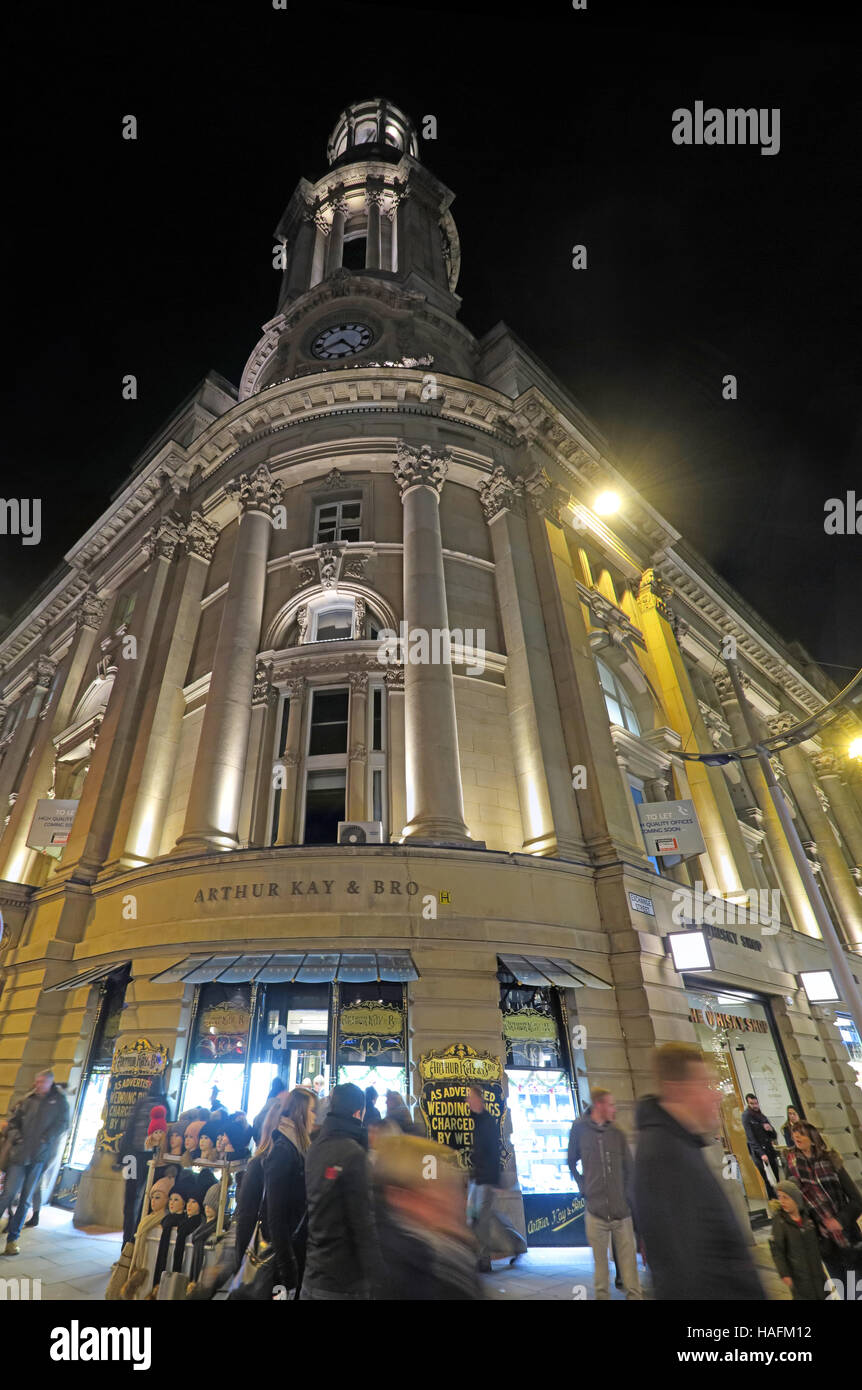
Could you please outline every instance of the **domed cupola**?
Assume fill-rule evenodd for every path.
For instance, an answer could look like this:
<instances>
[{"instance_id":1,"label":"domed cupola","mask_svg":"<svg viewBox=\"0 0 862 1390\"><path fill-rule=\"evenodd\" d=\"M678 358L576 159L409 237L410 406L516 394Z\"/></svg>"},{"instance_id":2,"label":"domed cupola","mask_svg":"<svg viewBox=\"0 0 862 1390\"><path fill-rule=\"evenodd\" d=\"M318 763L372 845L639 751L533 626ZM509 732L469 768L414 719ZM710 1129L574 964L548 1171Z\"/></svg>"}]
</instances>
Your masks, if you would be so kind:
<instances>
[{"instance_id":1,"label":"domed cupola","mask_svg":"<svg viewBox=\"0 0 862 1390\"><path fill-rule=\"evenodd\" d=\"M405 152L417 160L419 156L418 140L415 127L408 117L391 103L381 97L351 104L341 114L327 146L327 157L331 168L353 160L372 157L388 159L397 163Z\"/></svg>"}]
</instances>

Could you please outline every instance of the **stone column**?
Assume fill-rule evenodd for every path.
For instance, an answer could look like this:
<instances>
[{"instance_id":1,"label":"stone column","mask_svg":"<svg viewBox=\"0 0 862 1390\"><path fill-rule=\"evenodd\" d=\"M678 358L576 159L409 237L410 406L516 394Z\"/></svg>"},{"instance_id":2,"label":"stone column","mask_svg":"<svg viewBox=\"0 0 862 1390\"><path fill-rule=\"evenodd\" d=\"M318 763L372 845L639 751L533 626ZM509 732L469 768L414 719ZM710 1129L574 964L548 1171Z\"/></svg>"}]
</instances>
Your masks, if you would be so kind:
<instances>
[{"instance_id":1,"label":"stone column","mask_svg":"<svg viewBox=\"0 0 862 1390\"><path fill-rule=\"evenodd\" d=\"M192 512L182 542L186 553L184 572L178 580L179 596L175 615L172 619L168 645L135 801L122 855L122 863L129 865L144 864L158 857L181 734L184 709L183 687L200 621L200 606L208 570L218 538L218 530L207 523L199 512Z\"/></svg>"},{"instance_id":2,"label":"stone column","mask_svg":"<svg viewBox=\"0 0 862 1390\"><path fill-rule=\"evenodd\" d=\"M346 816L348 820L366 821L367 743L367 702L368 672L350 672L348 678L350 688L349 711Z\"/></svg>"},{"instance_id":3,"label":"stone column","mask_svg":"<svg viewBox=\"0 0 862 1390\"><path fill-rule=\"evenodd\" d=\"M343 197L343 188L334 191L331 201L332 213L332 219L326 251L325 276L329 275L342 266L344 232L347 209L347 204Z\"/></svg>"},{"instance_id":4,"label":"stone column","mask_svg":"<svg viewBox=\"0 0 862 1390\"><path fill-rule=\"evenodd\" d=\"M786 901L786 913L802 933L819 937L816 920L803 883L762 772L756 759L746 759L742 764L743 774L746 778L762 815L762 824L770 856L778 881L779 890ZM730 728L734 745L738 747L748 746L750 740L746 725L729 676L717 675L714 682Z\"/></svg>"},{"instance_id":5,"label":"stone column","mask_svg":"<svg viewBox=\"0 0 862 1390\"><path fill-rule=\"evenodd\" d=\"M250 477L244 473L224 490L239 503L241 513L227 593L219 631L183 833L177 843L177 850L188 852L239 847L238 825L251 719L251 704L266 585L266 568L272 530L271 511L282 500L283 484L273 480L267 467L262 463Z\"/></svg>"},{"instance_id":6,"label":"stone column","mask_svg":"<svg viewBox=\"0 0 862 1390\"><path fill-rule=\"evenodd\" d=\"M852 792L844 780L847 770L847 760L838 753L828 750L812 758L814 769L829 801L834 817L853 863L857 868L862 869L862 818L858 813Z\"/></svg>"},{"instance_id":7,"label":"stone column","mask_svg":"<svg viewBox=\"0 0 862 1390\"><path fill-rule=\"evenodd\" d=\"M506 693L515 772L524 831L523 851L536 854L583 857L584 849L573 796L572 779L562 727L540 598L520 496L523 487L516 486L500 466L478 490L491 536L498 599L507 653Z\"/></svg>"},{"instance_id":8,"label":"stone column","mask_svg":"<svg viewBox=\"0 0 862 1390\"><path fill-rule=\"evenodd\" d=\"M407 626L408 651L405 655L405 732L407 821L402 840L435 843L470 843L469 832L465 824L451 659L419 665L408 661L411 630L424 628L429 646L433 649L433 631L437 629L439 646L443 647L442 634L449 630L438 500L448 471L448 455L432 446L414 447L399 441L394 471L403 506L404 619ZM448 648L440 653L448 658Z\"/></svg>"},{"instance_id":9,"label":"stone column","mask_svg":"<svg viewBox=\"0 0 862 1390\"><path fill-rule=\"evenodd\" d=\"M34 666L33 686L24 692L25 710L6 750L0 773L0 806L5 810L9 803L10 793L19 791L17 785L30 749L33 738L39 725L35 722L42 708L56 669L55 663L45 658L39 658Z\"/></svg>"},{"instance_id":10,"label":"stone column","mask_svg":"<svg viewBox=\"0 0 862 1390\"><path fill-rule=\"evenodd\" d=\"M317 231L314 210L306 205L301 212L297 223L292 247L286 272L286 287L283 296L284 300L295 298L305 292L311 285Z\"/></svg>"},{"instance_id":11,"label":"stone column","mask_svg":"<svg viewBox=\"0 0 862 1390\"><path fill-rule=\"evenodd\" d=\"M278 761L284 767L283 780L284 784L279 793L279 810L276 846L296 844L296 807L298 775L301 762L301 737L306 686L305 678L299 677L288 682L286 688L289 701L288 722L284 750Z\"/></svg>"},{"instance_id":12,"label":"stone column","mask_svg":"<svg viewBox=\"0 0 862 1390\"><path fill-rule=\"evenodd\" d=\"M38 800L48 795L52 787L55 752L54 739L69 723L104 615L104 603L89 593L84 595L78 615L75 637L52 703L38 725L33 753L29 760L7 828L0 841L0 878L16 882L33 882L38 852L26 847L26 840Z\"/></svg>"},{"instance_id":13,"label":"stone column","mask_svg":"<svg viewBox=\"0 0 862 1390\"><path fill-rule=\"evenodd\" d=\"M388 803L389 839L397 841L401 828L407 821L405 784L404 668L390 666L385 673L386 695L388 715L387 761L389 798Z\"/></svg>"},{"instance_id":14,"label":"stone column","mask_svg":"<svg viewBox=\"0 0 862 1390\"><path fill-rule=\"evenodd\" d=\"M270 668L258 660L252 697L252 709L247 763L240 814L239 835L243 845L258 847L270 844L271 827L268 823L270 808L270 792L273 786L273 754L276 743L276 723L278 715L278 690L270 681Z\"/></svg>"},{"instance_id":15,"label":"stone column","mask_svg":"<svg viewBox=\"0 0 862 1390\"><path fill-rule=\"evenodd\" d=\"M380 178L369 178L366 185L367 229L366 252L366 267L370 269L380 268L382 264L381 253L381 206L383 198L384 180Z\"/></svg>"},{"instance_id":16,"label":"stone column","mask_svg":"<svg viewBox=\"0 0 862 1390\"><path fill-rule=\"evenodd\" d=\"M803 751L797 745L779 751L796 802L814 840L832 898L838 913L845 941L852 950L862 953L862 902L848 865L818 796L813 772ZM773 737L784 733L798 721L791 713L782 712L768 720Z\"/></svg>"}]
</instances>

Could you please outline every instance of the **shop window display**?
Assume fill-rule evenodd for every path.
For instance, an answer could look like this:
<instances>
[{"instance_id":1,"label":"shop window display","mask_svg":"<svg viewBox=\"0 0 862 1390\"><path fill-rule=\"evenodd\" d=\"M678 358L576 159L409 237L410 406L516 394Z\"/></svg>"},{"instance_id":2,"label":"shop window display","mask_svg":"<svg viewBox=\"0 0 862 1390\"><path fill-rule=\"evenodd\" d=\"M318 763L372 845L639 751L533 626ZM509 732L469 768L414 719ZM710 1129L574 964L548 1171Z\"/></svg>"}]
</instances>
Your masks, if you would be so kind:
<instances>
[{"instance_id":1,"label":"shop window display","mask_svg":"<svg viewBox=\"0 0 862 1390\"><path fill-rule=\"evenodd\" d=\"M567 1166L568 1136L576 1115L558 1000L551 989L520 987L514 984L501 983L501 1006L506 1053L506 1073L508 1080L508 1101L521 1190L526 1195L573 1193L577 1189Z\"/></svg>"}]
</instances>

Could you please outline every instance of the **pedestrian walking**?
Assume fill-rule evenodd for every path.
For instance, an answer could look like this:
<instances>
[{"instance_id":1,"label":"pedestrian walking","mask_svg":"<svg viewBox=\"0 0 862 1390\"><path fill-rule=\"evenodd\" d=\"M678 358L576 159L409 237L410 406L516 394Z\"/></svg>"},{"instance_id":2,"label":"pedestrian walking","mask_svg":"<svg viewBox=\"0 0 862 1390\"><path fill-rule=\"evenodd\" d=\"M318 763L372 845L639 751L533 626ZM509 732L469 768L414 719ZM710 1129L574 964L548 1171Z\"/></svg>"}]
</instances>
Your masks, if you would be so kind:
<instances>
[{"instance_id":1,"label":"pedestrian walking","mask_svg":"<svg viewBox=\"0 0 862 1390\"><path fill-rule=\"evenodd\" d=\"M424 1137L424 1129L422 1125L414 1120L404 1098L401 1093L391 1089L386 1091L384 1121L391 1133L399 1132L417 1137Z\"/></svg>"},{"instance_id":2,"label":"pedestrian walking","mask_svg":"<svg viewBox=\"0 0 862 1390\"><path fill-rule=\"evenodd\" d=\"M11 1140L9 1147L3 1204L9 1215L6 1245L3 1253L9 1257L19 1254L18 1239L34 1193L46 1168L51 1164L69 1123L69 1106L63 1091L55 1084L53 1072L47 1069L37 1075L32 1090L15 1108L10 1117L8 1129Z\"/></svg>"},{"instance_id":3,"label":"pedestrian walking","mask_svg":"<svg viewBox=\"0 0 862 1390\"><path fill-rule=\"evenodd\" d=\"M785 1180L777 1183L777 1199L781 1208L773 1217L770 1248L778 1273L796 1301L825 1301L827 1296L825 1272L822 1263L817 1228L806 1206L802 1192L794 1182Z\"/></svg>"},{"instance_id":4,"label":"pedestrian walking","mask_svg":"<svg viewBox=\"0 0 862 1390\"><path fill-rule=\"evenodd\" d=\"M279 1096L286 1100L289 1088L280 1076L276 1076L272 1081L265 1104L254 1118L252 1124L252 1134L255 1145L260 1145L262 1136L263 1125L273 1101Z\"/></svg>"},{"instance_id":5,"label":"pedestrian walking","mask_svg":"<svg viewBox=\"0 0 862 1390\"><path fill-rule=\"evenodd\" d=\"M305 1300L369 1300L376 1277L378 1254L369 1187L368 1136L362 1121L364 1110L364 1093L351 1082L337 1085L329 1095L327 1117L307 1153L305 1173L308 1205L308 1238L305 1272L299 1298Z\"/></svg>"},{"instance_id":6,"label":"pedestrian walking","mask_svg":"<svg viewBox=\"0 0 862 1390\"><path fill-rule=\"evenodd\" d=\"M794 1144L787 1157L789 1177L799 1188L817 1226L822 1259L831 1277L840 1282L850 1267L860 1267L856 1262L862 1254L862 1240L857 1222L862 1212L862 1196L837 1156L830 1153L818 1131L810 1124L801 1122L790 1131Z\"/></svg>"},{"instance_id":7,"label":"pedestrian walking","mask_svg":"<svg viewBox=\"0 0 862 1390\"><path fill-rule=\"evenodd\" d=\"M373 1296L380 1301L465 1301L482 1299L483 1293L476 1269L475 1246L465 1223L463 1178L452 1151L414 1136L385 1132L378 1136L374 1147L373 1180L378 1195L380 1262Z\"/></svg>"},{"instance_id":8,"label":"pedestrian walking","mask_svg":"<svg viewBox=\"0 0 862 1390\"><path fill-rule=\"evenodd\" d=\"M500 1189L501 1171L499 1134L498 1127L486 1108L482 1087L478 1084L469 1084L467 1098L473 1121L473 1141L470 1159L471 1181L468 1193L468 1209L479 1249L479 1271L491 1273L491 1254L508 1253L510 1266L527 1250L526 1240L496 1206L496 1198Z\"/></svg>"},{"instance_id":9,"label":"pedestrian walking","mask_svg":"<svg viewBox=\"0 0 862 1390\"><path fill-rule=\"evenodd\" d=\"M372 1086L365 1088L365 1102L364 1121L366 1128L383 1123L383 1119L376 1104L379 1092Z\"/></svg>"},{"instance_id":10,"label":"pedestrian walking","mask_svg":"<svg viewBox=\"0 0 862 1390\"><path fill-rule=\"evenodd\" d=\"M685 1043L668 1043L657 1049L654 1060L657 1095L642 1099L637 1110L638 1137L632 1191L633 1213L652 1275L656 1300L705 1301L763 1301L765 1296L737 1218L721 1184L702 1154L719 1125L719 1097L700 1049Z\"/></svg>"},{"instance_id":11,"label":"pedestrian walking","mask_svg":"<svg viewBox=\"0 0 862 1390\"><path fill-rule=\"evenodd\" d=\"M308 1216L305 1171L306 1158L311 1144L311 1133L314 1123L315 1098L313 1092L296 1087L288 1096L280 1115L272 1116L271 1142L264 1159L264 1190L263 1235L275 1246L275 1282L289 1290L301 1288L304 1274L308 1236Z\"/></svg>"},{"instance_id":12,"label":"pedestrian walking","mask_svg":"<svg viewBox=\"0 0 862 1390\"><path fill-rule=\"evenodd\" d=\"M591 1106L571 1126L568 1147L568 1163L570 1171L586 1201L586 1231L595 1262L595 1300L604 1301L610 1298L608 1247L612 1243L616 1265L628 1301L639 1301L642 1297L637 1269L637 1255L630 1201L632 1163L627 1138L614 1123L616 1108L613 1095L603 1087L592 1090Z\"/></svg>"},{"instance_id":13,"label":"pedestrian walking","mask_svg":"<svg viewBox=\"0 0 862 1390\"><path fill-rule=\"evenodd\" d=\"M776 1184L780 1176L778 1156L774 1146L776 1141L776 1131L761 1110L757 1096L750 1092L746 1097L746 1107L742 1114L742 1123L746 1138L749 1153L766 1187L767 1197L775 1201L776 1193L767 1171L767 1164L772 1171Z\"/></svg>"}]
</instances>

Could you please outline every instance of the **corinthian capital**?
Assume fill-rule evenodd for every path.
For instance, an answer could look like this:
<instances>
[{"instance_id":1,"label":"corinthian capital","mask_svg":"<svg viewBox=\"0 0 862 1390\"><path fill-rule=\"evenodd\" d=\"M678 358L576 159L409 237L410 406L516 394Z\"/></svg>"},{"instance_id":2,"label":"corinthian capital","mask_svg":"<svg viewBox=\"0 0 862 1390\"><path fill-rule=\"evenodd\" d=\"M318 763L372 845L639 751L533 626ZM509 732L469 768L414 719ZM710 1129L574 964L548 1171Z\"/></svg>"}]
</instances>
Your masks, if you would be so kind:
<instances>
[{"instance_id":1,"label":"corinthian capital","mask_svg":"<svg viewBox=\"0 0 862 1390\"><path fill-rule=\"evenodd\" d=\"M77 623L79 628L85 626L98 631L103 621L105 610L105 603L90 592L84 594L77 615Z\"/></svg>"},{"instance_id":2,"label":"corinthian capital","mask_svg":"<svg viewBox=\"0 0 862 1390\"><path fill-rule=\"evenodd\" d=\"M35 684L38 686L48 688L53 680L57 667L56 663L46 658L38 658L35 665Z\"/></svg>"},{"instance_id":3,"label":"corinthian capital","mask_svg":"<svg viewBox=\"0 0 862 1390\"><path fill-rule=\"evenodd\" d=\"M480 502L487 522L491 522L504 511L513 510L518 506L524 490L523 485L519 480L513 480L502 466L496 466L488 479L479 486Z\"/></svg>"},{"instance_id":4,"label":"corinthian capital","mask_svg":"<svg viewBox=\"0 0 862 1390\"><path fill-rule=\"evenodd\" d=\"M157 555L168 560L172 558L176 548L183 540L185 536L185 525L172 517L163 517L156 526L148 531L141 542L150 562Z\"/></svg>"},{"instance_id":5,"label":"corinthian capital","mask_svg":"<svg viewBox=\"0 0 862 1390\"><path fill-rule=\"evenodd\" d=\"M784 711L777 714L768 716L766 721L770 734L775 737L781 736L790 730L798 721L795 715L788 712Z\"/></svg>"},{"instance_id":6,"label":"corinthian capital","mask_svg":"<svg viewBox=\"0 0 862 1390\"><path fill-rule=\"evenodd\" d=\"M833 751L825 751L813 756L811 760L815 771L818 777L837 775L841 772L841 760Z\"/></svg>"},{"instance_id":7,"label":"corinthian capital","mask_svg":"<svg viewBox=\"0 0 862 1390\"><path fill-rule=\"evenodd\" d=\"M393 467L394 476L400 490L402 502L407 490L413 486L420 485L432 487L439 497L451 460L450 452L430 445L412 446L398 440L396 448L396 457Z\"/></svg>"},{"instance_id":8,"label":"corinthian capital","mask_svg":"<svg viewBox=\"0 0 862 1390\"><path fill-rule=\"evenodd\" d=\"M717 691L719 698L722 702L734 700L736 696L730 676L726 674L720 674L713 678L715 687ZM743 690L750 686L751 682L749 677L740 672L740 679Z\"/></svg>"},{"instance_id":9,"label":"corinthian capital","mask_svg":"<svg viewBox=\"0 0 862 1390\"><path fill-rule=\"evenodd\" d=\"M270 515L273 508L281 502L283 491L283 484L278 480L274 480L266 464L260 464L251 476L244 474L224 485L226 493L237 502L243 515L247 510L257 510Z\"/></svg>"},{"instance_id":10,"label":"corinthian capital","mask_svg":"<svg viewBox=\"0 0 862 1390\"><path fill-rule=\"evenodd\" d=\"M206 522L200 512L194 511L190 515L186 531L185 546L188 553L199 557L208 562L212 560L215 547L219 534L217 528Z\"/></svg>"}]
</instances>

